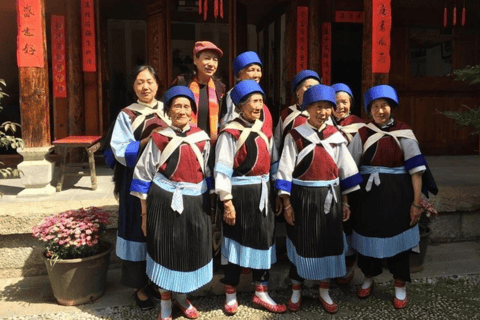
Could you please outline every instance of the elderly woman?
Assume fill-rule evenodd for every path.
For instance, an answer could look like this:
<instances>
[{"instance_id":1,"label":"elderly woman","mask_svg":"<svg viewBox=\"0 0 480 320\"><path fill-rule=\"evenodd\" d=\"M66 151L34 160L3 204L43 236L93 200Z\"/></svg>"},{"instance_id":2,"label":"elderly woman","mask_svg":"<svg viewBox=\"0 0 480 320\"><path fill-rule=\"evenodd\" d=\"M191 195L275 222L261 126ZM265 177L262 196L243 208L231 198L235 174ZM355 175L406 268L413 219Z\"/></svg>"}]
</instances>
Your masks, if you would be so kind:
<instances>
[{"instance_id":1,"label":"elderly woman","mask_svg":"<svg viewBox=\"0 0 480 320\"><path fill-rule=\"evenodd\" d=\"M195 102L199 109L192 115L192 123L196 125L203 130L208 133L213 143L217 139L219 122L219 111L222 100L225 93L225 85L218 79L214 77L218 67L219 58L223 57L223 51L210 41L199 41L194 44L193 55L195 69L193 74L181 75L174 80L173 85L179 85L188 86L194 94Z\"/></svg>"},{"instance_id":2,"label":"elderly woman","mask_svg":"<svg viewBox=\"0 0 480 320\"><path fill-rule=\"evenodd\" d=\"M407 305L407 296L405 283L411 281L409 265L409 251L419 243L418 221L422 212L421 202L422 174L426 168L426 163L413 132L406 124L394 119L393 109L398 107L398 98L394 89L386 84L370 88L364 95L366 112L373 118L373 122L360 129L349 146L352 155L365 179L360 192L351 199L354 225L352 243L353 247L358 253L358 265L366 278L357 293L360 298L370 297L374 284L374 277L382 273L382 259L386 258L389 269L395 280L395 296L393 302L394 308L401 309Z\"/></svg>"},{"instance_id":3,"label":"elderly woman","mask_svg":"<svg viewBox=\"0 0 480 320\"><path fill-rule=\"evenodd\" d=\"M225 286L226 298L224 306L224 312L230 315L237 312L236 286L238 285L242 268L251 268L255 287L255 293L252 300L253 304L263 307L274 313L281 313L286 311L285 305L276 304L268 294L269 269L276 260L274 238L274 216L269 207L268 198L271 163L271 159L276 157L272 137L272 133L261 119L263 104L264 93L260 86L253 80L246 80L237 84L231 92L231 96L234 103L240 110L240 115L232 121L222 131L216 145L215 187L221 201L224 221L223 228L224 236L221 249L222 257L228 264L224 266L225 277L221 281Z\"/></svg>"},{"instance_id":4,"label":"elderly woman","mask_svg":"<svg viewBox=\"0 0 480 320\"><path fill-rule=\"evenodd\" d=\"M331 86L335 90L336 96L336 107L333 111L333 122L339 131L340 131L347 141L347 145L352 141L359 128L365 126L364 121L350 112L354 105L354 100L352 91L346 84L338 83ZM348 247L346 254L346 261L347 273L344 278L339 278L336 280L337 284L347 284L351 282L355 274L354 266L356 258L356 251L351 247L352 229L351 219L343 223L346 236Z\"/></svg>"},{"instance_id":5,"label":"elderly woman","mask_svg":"<svg viewBox=\"0 0 480 320\"><path fill-rule=\"evenodd\" d=\"M256 52L248 51L237 56L233 62L233 69L236 80L237 83L244 80L253 80L258 83L260 82L262 75L262 62ZM239 110L235 106L230 95L233 88L228 91L223 101L221 112L221 127L224 128L227 124L227 123L236 118L239 114ZM263 108L265 120L265 124L272 130L273 127L271 114L267 106L265 104Z\"/></svg>"},{"instance_id":6,"label":"elderly woman","mask_svg":"<svg viewBox=\"0 0 480 320\"><path fill-rule=\"evenodd\" d=\"M304 279L320 280L319 299L323 308L330 313L336 313L338 308L329 295L330 278L343 277L346 272L344 251L345 243L342 222L348 220L350 215L347 194L358 189L361 177L347 148L345 139L335 127L326 123L336 102L334 90L328 86L318 84L307 90L303 96L302 109L309 113L308 122L291 130L286 137L277 175L276 186L284 200L284 214L287 225L287 254L291 262L290 277L292 281L292 295L287 307L294 312L300 310L302 283Z\"/></svg>"},{"instance_id":7,"label":"elderly woman","mask_svg":"<svg viewBox=\"0 0 480 320\"><path fill-rule=\"evenodd\" d=\"M196 107L193 92L184 86L177 86L169 89L164 96L165 109L172 122L171 126L153 133L135 168L131 189L131 193L141 199L142 230L147 239L147 275L159 287L161 295L161 312L158 319L171 319L171 292L177 292L176 305L186 317L192 319L198 317L197 309L186 299L186 294L195 290L209 282L212 278L211 228L209 212L209 200L208 193L210 172L207 165L210 148L209 136L202 130L189 124Z\"/></svg>"},{"instance_id":8,"label":"elderly woman","mask_svg":"<svg viewBox=\"0 0 480 320\"><path fill-rule=\"evenodd\" d=\"M296 104L290 106L282 110L274 135L275 144L279 153L281 153L284 140L290 130L307 122L308 116L308 112L302 110L303 97L306 90L315 85L320 84L320 77L315 71L309 70L304 70L296 74L292 82L292 89L295 94Z\"/></svg>"},{"instance_id":9,"label":"elderly woman","mask_svg":"<svg viewBox=\"0 0 480 320\"><path fill-rule=\"evenodd\" d=\"M166 127L170 122L163 112L163 104L155 99L158 88L158 83L154 69L150 66L146 65L135 68L133 76L133 89L138 98L137 102L121 110L111 131L107 137L107 147L104 153L105 161L110 167L115 168L114 178L115 184L115 193L119 199L118 232L116 246L116 254L122 261L122 269L121 284L136 289L134 296L137 304L141 309L146 310L154 307L154 303L145 289L148 279L146 273L146 241L141 230L140 201L130 195L130 188L134 166L149 138L154 129ZM150 293L155 294L152 290Z\"/></svg>"}]
</instances>

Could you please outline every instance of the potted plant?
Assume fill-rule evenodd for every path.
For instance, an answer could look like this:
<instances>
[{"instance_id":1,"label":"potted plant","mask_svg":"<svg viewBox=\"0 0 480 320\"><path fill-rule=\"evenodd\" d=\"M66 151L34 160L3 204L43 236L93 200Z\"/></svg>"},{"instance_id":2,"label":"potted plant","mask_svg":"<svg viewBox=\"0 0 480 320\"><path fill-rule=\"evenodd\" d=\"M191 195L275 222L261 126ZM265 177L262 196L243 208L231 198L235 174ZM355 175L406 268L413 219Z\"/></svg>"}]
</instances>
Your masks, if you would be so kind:
<instances>
[{"instance_id":1,"label":"potted plant","mask_svg":"<svg viewBox=\"0 0 480 320\"><path fill-rule=\"evenodd\" d=\"M32 227L32 235L43 243L45 250L42 255L45 263L54 295L58 303L64 305L78 305L93 301L97 299L104 294L106 286L106 278L112 245L104 240L106 228L109 222L110 213L101 208L95 207L91 207L84 209L71 210L46 217L39 225Z\"/></svg>"},{"instance_id":2,"label":"potted plant","mask_svg":"<svg viewBox=\"0 0 480 320\"><path fill-rule=\"evenodd\" d=\"M456 128L463 127L473 127L474 131L470 134L480 134L480 106L473 108L463 105L463 107L467 108L467 111L448 111L438 112L440 113L456 121ZM476 65L464 69L454 70L455 80L462 81L466 82L470 84L480 84L480 65ZM479 142L479 155L480 153L480 140Z\"/></svg>"}]
</instances>

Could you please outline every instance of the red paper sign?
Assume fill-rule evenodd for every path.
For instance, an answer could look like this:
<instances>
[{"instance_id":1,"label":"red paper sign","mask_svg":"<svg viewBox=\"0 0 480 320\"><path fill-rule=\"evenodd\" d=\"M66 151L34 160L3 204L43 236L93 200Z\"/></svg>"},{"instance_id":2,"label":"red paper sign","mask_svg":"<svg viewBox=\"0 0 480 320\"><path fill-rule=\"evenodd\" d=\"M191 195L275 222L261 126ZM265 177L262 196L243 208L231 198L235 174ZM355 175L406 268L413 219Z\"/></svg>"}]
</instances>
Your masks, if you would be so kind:
<instances>
[{"instance_id":1,"label":"red paper sign","mask_svg":"<svg viewBox=\"0 0 480 320\"><path fill-rule=\"evenodd\" d=\"M95 25L94 4L94 0L81 0L81 7L82 39L83 65L83 72L96 72L96 56L95 33Z\"/></svg>"},{"instance_id":2,"label":"red paper sign","mask_svg":"<svg viewBox=\"0 0 480 320\"><path fill-rule=\"evenodd\" d=\"M322 72L322 76L323 84L327 85L331 85L331 42L332 38L331 31L331 22L322 23L321 36L321 54Z\"/></svg>"},{"instance_id":3,"label":"red paper sign","mask_svg":"<svg viewBox=\"0 0 480 320\"><path fill-rule=\"evenodd\" d=\"M17 61L18 67L44 67L43 30L42 14L41 5L41 0L17 0L17 23L18 27L17 42Z\"/></svg>"},{"instance_id":4,"label":"red paper sign","mask_svg":"<svg viewBox=\"0 0 480 320\"><path fill-rule=\"evenodd\" d=\"M304 6L297 6L297 28L296 32L297 36L296 41L296 71L297 73L303 70L307 69L308 59L308 7Z\"/></svg>"},{"instance_id":5,"label":"red paper sign","mask_svg":"<svg viewBox=\"0 0 480 320\"><path fill-rule=\"evenodd\" d=\"M335 14L335 22L342 23L363 23L364 21L364 13L361 11L336 11Z\"/></svg>"},{"instance_id":6,"label":"red paper sign","mask_svg":"<svg viewBox=\"0 0 480 320\"><path fill-rule=\"evenodd\" d=\"M54 97L59 98L66 98L67 94L66 77L66 65L65 54L66 50L65 43L65 21L64 16L58 16L52 15L51 22L52 44L52 62L53 84L53 89Z\"/></svg>"},{"instance_id":7,"label":"red paper sign","mask_svg":"<svg viewBox=\"0 0 480 320\"><path fill-rule=\"evenodd\" d=\"M390 41L391 43L390 34L392 21L391 12L391 5L390 0L373 0L372 29L372 73L389 73L390 69Z\"/></svg>"}]
</instances>

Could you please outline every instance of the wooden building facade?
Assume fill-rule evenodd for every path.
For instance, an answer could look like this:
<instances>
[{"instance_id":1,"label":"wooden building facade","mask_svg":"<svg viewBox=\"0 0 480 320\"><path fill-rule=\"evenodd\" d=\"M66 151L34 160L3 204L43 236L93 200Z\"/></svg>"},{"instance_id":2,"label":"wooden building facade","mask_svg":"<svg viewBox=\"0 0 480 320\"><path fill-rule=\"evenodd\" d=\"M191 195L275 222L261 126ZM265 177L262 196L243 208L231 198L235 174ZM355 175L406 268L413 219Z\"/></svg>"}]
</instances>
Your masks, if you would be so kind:
<instances>
[{"instance_id":1,"label":"wooden building facade","mask_svg":"<svg viewBox=\"0 0 480 320\"><path fill-rule=\"evenodd\" d=\"M478 136L470 135L470 128L455 130L453 121L441 115L436 111L461 109L462 105L475 106L480 104L480 86L471 86L453 80L452 70L480 63L480 2L475 0L248 0L102 0L5 0L0 3L0 42L3 47L0 68L0 77L6 80L8 97L1 102L5 109L0 115L0 121L13 120L22 123L22 136L29 148L49 146L53 140L70 135L103 135L121 109L134 100L128 75L135 65L149 63L156 69L160 77L159 98L175 76L185 71L192 63L191 51L196 40L211 40L225 51L217 74L228 87L233 86L232 61L236 55L247 50L258 51L264 65L261 84L268 96L268 105L277 119L280 109L293 103L291 80L298 71L305 68L316 70L326 84L345 82L354 90L356 102L353 112L366 118L363 110L362 93L374 84L390 84L396 88L400 97L400 107L394 115L412 127L425 153L431 155L474 154L478 149ZM17 38L26 4L33 1L41 4L42 40L44 51L44 67L19 66L17 55L23 48ZM56 90L58 83L58 44L54 42L57 17L64 20L65 97L61 97ZM88 25L93 43L94 68L86 71L85 6L92 4L93 24ZM380 11L392 20L375 20ZM384 40L381 32L389 35Z\"/></svg>"}]
</instances>

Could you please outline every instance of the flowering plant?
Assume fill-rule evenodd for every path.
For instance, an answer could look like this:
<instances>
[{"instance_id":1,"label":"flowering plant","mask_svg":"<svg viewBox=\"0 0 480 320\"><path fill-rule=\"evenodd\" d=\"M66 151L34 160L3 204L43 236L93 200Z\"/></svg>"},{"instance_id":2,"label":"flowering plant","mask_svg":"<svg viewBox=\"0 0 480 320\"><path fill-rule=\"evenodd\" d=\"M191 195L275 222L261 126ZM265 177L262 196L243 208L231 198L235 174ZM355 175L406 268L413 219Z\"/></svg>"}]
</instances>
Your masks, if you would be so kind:
<instances>
[{"instance_id":1,"label":"flowering plant","mask_svg":"<svg viewBox=\"0 0 480 320\"><path fill-rule=\"evenodd\" d=\"M44 219L40 224L32 228L32 235L44 243L46 249L45 254L46 257L53 260L60 259L67 259L82 258L92 256L98 253L102 249L101 241L105 233L106 227L109 222L110 217L110 213L98 207L90 207L85 209L71 210L53 215Z\"/></svg>"}]
</instances>

